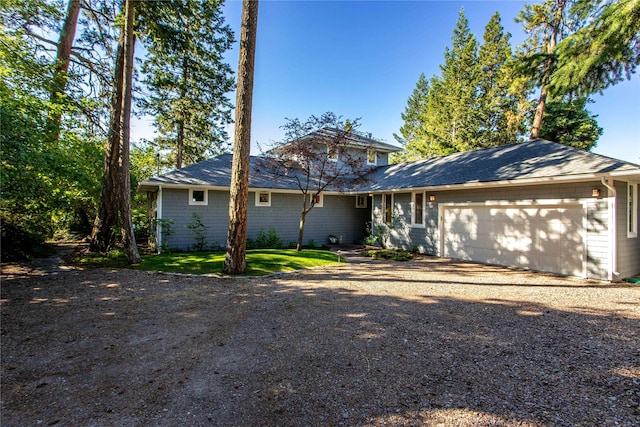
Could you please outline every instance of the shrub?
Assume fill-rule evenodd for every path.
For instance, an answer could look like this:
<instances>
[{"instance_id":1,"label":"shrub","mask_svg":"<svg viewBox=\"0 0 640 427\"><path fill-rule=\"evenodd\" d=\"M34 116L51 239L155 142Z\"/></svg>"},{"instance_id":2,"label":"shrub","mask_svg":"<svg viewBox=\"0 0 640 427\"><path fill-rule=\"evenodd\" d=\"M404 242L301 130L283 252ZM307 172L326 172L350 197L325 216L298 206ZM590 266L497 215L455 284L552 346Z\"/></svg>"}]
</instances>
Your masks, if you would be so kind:
<instances>
[{"instance_id":1,"label":"shrub","mask_svg":"<svg viewBox=\"0 0 640 427\"><path fill-rule=\"evenodd\" d=\"M396 249L392 250L388 249L383 249L379 250L369 250L364 252L364 255L372 257L374 259L383 259L397 261L405 261L409 260L413 257L411 253L403 249Z\"/></svg>"},{"instance_id":2,"label":"shrub","mask_svg":"<svg viewBox=\"0 0 640 427\"><path fill-rule=\"evenodd\" d=\"M272 228L265 232L263 228L257 233L255 241L247 238L247 247L250 247L249 243L252 242L252 248L261 249L274 249L281 248L283 243L282 240L275 230Z\"/></svg>"},{"instance_id":3,"label":"shrub","mask_svg":"<svg viewBox=\"0 0 640 427\"><path fill-rule=\"evenodd\" d=\"M189 228L194 236L196 243L194 246L194 250L200 252L204 251L206 243L206 234L207 228L202 222L199 214L193 212L192 217L192 222L187 225L187 228Z\"/></svg>"}]
</instances>

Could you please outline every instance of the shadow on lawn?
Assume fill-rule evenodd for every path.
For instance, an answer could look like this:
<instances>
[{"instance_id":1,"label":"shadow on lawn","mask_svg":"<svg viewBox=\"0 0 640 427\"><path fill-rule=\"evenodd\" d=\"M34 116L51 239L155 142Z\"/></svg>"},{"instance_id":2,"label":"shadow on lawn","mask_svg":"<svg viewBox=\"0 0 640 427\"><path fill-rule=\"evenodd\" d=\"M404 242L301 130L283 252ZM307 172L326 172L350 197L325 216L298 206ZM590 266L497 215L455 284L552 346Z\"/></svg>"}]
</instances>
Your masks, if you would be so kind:
<instances>
[{"instance_id":1,"label":"shadow on lawn","mask_svg":"<svg viewBox=\"0 0 640 427\"><path fill-rule=\"evenodd\" d=\"M256 426L343 425L510 425L520 423L534 425L638 425L640 319L621 317L614 312L588 313L558 310L532 301L462 299L430 295L428 286L439 281L406 281L418 291L412 299L366 294L367 283L358 281L359 290L349 286L349 272L342 268L339 273L285 276L278 278L236 280L171 276L121 270L88 270L2 281L2 413L3 425L51 424L148 425L248 425ZM324 280L344 280L345 286L323 286Z\"/></svg>"}]
</instances>

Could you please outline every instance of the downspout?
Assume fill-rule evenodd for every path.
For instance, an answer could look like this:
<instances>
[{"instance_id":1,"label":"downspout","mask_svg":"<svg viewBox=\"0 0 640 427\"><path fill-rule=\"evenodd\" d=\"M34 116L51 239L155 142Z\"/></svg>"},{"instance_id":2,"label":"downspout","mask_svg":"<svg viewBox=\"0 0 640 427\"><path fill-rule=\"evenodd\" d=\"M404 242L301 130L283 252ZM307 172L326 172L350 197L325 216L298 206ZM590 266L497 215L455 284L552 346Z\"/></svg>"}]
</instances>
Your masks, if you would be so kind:
<instances>
[{"instance_id":1,"label":"downspout","mask_svg":"<svg viewBox=\"0 0 640 427\"><path fill-rule=\"evenodd\" d=\"M610 259L608 275L608 281L614 281L614 275L617 275L617 207L617 193L613 183L613 179L610 179L611 185L608 184L606 179L603 175L601 178L601 183L609 190L608 205L609 239Z\"/></svg>"}]
</instances>

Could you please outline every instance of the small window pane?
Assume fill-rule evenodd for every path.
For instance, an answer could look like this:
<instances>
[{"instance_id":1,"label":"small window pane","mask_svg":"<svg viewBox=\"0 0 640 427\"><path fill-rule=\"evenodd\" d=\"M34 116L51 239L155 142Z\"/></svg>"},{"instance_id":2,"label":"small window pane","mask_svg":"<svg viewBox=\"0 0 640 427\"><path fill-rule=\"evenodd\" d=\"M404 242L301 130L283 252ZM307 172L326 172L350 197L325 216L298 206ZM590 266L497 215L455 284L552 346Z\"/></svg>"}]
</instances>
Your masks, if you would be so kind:
<instances>
[{"instance_id":1,"label":"small window pane","mask_svg":"<svg viewBox=\"0 0 640 427\"><path fill-rule=\"evenodd\" d=\"M263 192L265 193L260 193L259 198L260 203L269 203L269 193Z\"/></svg>"},{"instance_id":2,"label":"small window pane","mask_svg":"<svg viewBox=\"0 0 640 427\"><path fill-rule=\"evenodd\" d=\"M204 202L204 191L200 190L194 190L192 193L192 201L195 202Z\"/></svg>"},{"instance_id":3,"label":"small window pane","mask_svg":"<svg viewBox=\"0 0 640 427\"><path fill-rule=\"evenodd\" d=\"M372 150L368 150L367 153L367 158L368 164L376 165L376 152Z\"/></svg>"},{"instance_id":4,"label":"small window pane","mask_svg":"<svg viewBox=\"0 0 640 427\"><path fill-rule=\"evenodd\" d=\"M415 195L414 212L414 220L415 224L423 224L423 194L421 193L416 193Z\"/></svg>"},{"instance_id":5,"label":"small window pane","mask_svg":"<svg viewBox=\"0 0 640 427\"><path fill-rule=\"evenodd\" d=\"M392 194L385 194L384 197L384 219L385 223L390 224L392 221Z\"/></svg>"}]
</instances>

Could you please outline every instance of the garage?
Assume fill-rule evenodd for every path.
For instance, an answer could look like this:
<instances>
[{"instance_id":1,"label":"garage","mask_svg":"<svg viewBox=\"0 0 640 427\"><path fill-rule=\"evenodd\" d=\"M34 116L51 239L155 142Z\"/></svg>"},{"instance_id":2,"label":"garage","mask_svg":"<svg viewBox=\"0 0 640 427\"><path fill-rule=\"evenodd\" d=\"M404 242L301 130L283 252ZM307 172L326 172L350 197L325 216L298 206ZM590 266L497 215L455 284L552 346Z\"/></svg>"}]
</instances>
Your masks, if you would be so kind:
<instances>
[{"instance_id":1,"label":"garage","mask_svg":"<svg viewBox=\"0 0 640 427\"><path fill-rule=\"evenodd\" d=\"M585 277L584 208L579 204L535 206L446 205L441 207L441 254L446 257L480 262Z\"/></svg>"}]
</instances>

